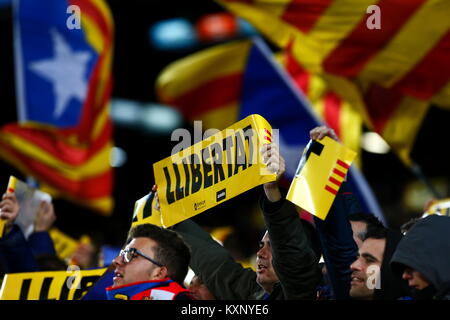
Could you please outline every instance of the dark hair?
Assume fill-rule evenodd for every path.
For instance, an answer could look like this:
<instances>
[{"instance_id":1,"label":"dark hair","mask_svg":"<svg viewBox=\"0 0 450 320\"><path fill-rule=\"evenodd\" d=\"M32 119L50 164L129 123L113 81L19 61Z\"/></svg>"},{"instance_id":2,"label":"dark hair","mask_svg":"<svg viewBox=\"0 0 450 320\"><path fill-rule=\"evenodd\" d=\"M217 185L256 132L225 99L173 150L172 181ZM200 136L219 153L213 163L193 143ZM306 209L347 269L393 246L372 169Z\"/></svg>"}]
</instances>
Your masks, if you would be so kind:
<instances>
[{"instance_id":1,"label":"dark hair","mask_svg":"<svg viewBox=\"0 0 450 320\"><path fill-rule=\"evenodd\" d=\"M130 230L127 243L133 238L144 237L148 238L156 242L159 246L155 250L155 259L167 268L169 277L180 284L183 284L185 278L187 273L190 260L190 249L180 236L176 232L150 224L143 224L137 226Z\"/></svg>"},{"instance_id":2,"label":"dark hair","mask_svg":"<svg viewBox=\"0 0 450 320\"><path fill-rule=\"evenodd\" d=\"M363 240L364 241L370 238L375 239L386 239L388 234L388 230L385 228L381 228L370 226L369 226L366 233L365 234Z\"/></svg>"},{"instance_id":3,"label":"dark hair","mask_svg":"<svg viewBox=\"0 0 450 320\"><path fill-rule=\"evenodd\" d=\"M378 228L384 228L384 226L380 220L372 214L371 213L358 212L349 214L348 219L351 221L361 221L367 223L368 227L370 226Z\"/></svg>"}]
</instances>

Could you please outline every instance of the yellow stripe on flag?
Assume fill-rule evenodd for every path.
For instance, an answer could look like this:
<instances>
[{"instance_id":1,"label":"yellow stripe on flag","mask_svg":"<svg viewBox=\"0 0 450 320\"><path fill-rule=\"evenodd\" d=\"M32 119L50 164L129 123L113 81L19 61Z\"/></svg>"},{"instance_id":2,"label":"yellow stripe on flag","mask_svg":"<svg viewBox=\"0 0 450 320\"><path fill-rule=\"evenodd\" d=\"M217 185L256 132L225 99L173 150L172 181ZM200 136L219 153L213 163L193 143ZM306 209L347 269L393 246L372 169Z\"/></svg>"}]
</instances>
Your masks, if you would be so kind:
<instances>
[{"instance_id":1,"label":"yellow stripe on flag","mask_svg":"<svg viewBox=\"0 0 450 320\"><path fill-rule=\"evenodd\" d=\"M237 73L241 73L246 63L247 55L242 53L248 51L251 46L251 42L246 40L218 46L191 55L187 58L176 61L165 68L158 77L156 85L158 92L164 100L169 99L171 100L186 93L208 81L227 75ZM200 76L191 77L198 74L198 65L202 65L202 70L206 71ZM220 64L217 64L217 57L224 56Z\"/></svg>"},{"instance_id":2,"label":"yellow stripe on flag","mask_svg":"<svg viewBox=\"0 0 450 320\"><path fill-rule=\"evenodd\" d=\"M450 21L449 17L450 9L450 1L445 2L432 0L426 2L408 19L404 25L381 51L366 64L363 70L359 73L358 77L362 79L369 79L385 87L389 88L409 72L436 44L448 31L450 27Z\"/></svg>"}]
</instances>

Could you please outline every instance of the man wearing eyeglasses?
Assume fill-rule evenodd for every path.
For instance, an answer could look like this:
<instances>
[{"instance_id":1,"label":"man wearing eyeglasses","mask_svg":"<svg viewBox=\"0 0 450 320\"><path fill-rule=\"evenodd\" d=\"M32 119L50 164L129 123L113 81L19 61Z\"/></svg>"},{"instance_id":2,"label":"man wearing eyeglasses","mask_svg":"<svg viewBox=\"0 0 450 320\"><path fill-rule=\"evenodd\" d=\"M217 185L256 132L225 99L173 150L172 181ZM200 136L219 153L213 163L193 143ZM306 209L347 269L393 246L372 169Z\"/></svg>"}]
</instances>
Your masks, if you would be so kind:
<instances>
[{"instance_id":1,"label":"man wearing eyeglasses","mask_svg":"<svg viewBox=\"0 0 450 320\"><path fill-rule=\"evenodd\" d=\"M106 289L108 299L113 300L188 300L192 299L188 290L181 285L187 273L190 259L190 250L181 238L174 232L149 224L144 224L135 227L130 231L128 244L112 262L115 267L113 285Z\"/></svg>"}]
</instances>

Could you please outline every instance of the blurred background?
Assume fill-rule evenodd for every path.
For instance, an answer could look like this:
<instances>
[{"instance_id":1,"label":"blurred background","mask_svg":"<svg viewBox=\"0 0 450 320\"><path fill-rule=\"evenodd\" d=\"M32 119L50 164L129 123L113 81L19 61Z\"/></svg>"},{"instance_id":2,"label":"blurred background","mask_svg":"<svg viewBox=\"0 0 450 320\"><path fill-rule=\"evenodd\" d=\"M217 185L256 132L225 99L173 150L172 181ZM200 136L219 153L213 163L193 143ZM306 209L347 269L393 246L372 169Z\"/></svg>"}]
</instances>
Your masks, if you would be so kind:
<instances>
[{"instance_id":1,"label":"blurred background","mask_svg":"<svg viewBox=\"0 0 450 320\"><path fill-rule=\"evenodd\" d=\"M172 130L183 127L192 130L191 123L174 108L158 104L155 89L155 81L159 73L170 63L202 49L221 43L254 35L258 32L246 22L228 13L215 2L206 0L187 1L177 0L107 0L115 23L113 65L113 84L111 114L114 125L113 139L115 146L111 163L114 168L114 193L115 206L111 216L107 217L63 199L55 199L56 227L76 239L87 233L99 244L122 245L130 225L135 201L147 194L154 184L152 164L168 156L176 143L170 140ZM421 216L424 204L433 197L428 188L398 158L388 147L382 145L373 149L374 142L366 141L372 137L368 134L363 136L361 155L362 170L378 200L389 226L396 228L411 218ZM257 244L264 228L257 203L263 188L257 188L193 218L210 231L214 230L238 259L246 260L256 252ZM448 197L450 171L447 160L450 154L448 147L450 112L432 106L419 131L411 156L421 167L424 173L437 191L444 197ZM0 4L0 92L1 110L0 125L17 121L15 85L12 13L11 2L2 0ZM0 161L0 185L5 191L9 175L13 174L26 181L26 176L4 161Z\"/></svg>"}]
</instances>

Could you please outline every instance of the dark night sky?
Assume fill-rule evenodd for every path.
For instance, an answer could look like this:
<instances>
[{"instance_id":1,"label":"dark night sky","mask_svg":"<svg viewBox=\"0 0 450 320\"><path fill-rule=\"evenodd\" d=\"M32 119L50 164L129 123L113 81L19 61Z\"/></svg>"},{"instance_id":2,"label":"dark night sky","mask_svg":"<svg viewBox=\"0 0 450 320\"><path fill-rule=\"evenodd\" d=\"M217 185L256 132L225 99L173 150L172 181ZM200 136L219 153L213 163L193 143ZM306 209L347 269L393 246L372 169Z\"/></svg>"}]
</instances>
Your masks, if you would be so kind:
<instances>
[{"instance_id":1,"label":"dark night sky","mask_svg":"<svg viewBox=\"0 0 450 320\"><path fill-rule=\"evenodd\" d=\"M213 1L133 0L109 0L115 23L114 83L113 96L145 102L155 101L154 82L157 75L167 64L201 48L197 47L190 50L171 52L156 52L149 43L148 28L157 21L169 18L183 16L194 22L205 13L223 11ZM128 161L125 166L116 170L115 191L116 208L111 218L106 218L62 200L55 200L55 206L58 217L57 226L76 237L84 232L92 232L103 230L105 241L118 245L123 239L129 227L134 202L146 194L153 185L152 163L168 156L172 147L169 136L153 136L129 128L115 127L114 143L128 152ZM405 209L401 201L405 184L415 179L413 174L403 166L392 153L385 155L376 155L363 152L363 169L392 225L397 226L408 219L409 215L413 213ZM412 157L421 165L423 170L430 178L442 177L447 183L450 175L448 163L449 112L432 108L418 136ZM2 114L0 124L15 120L15 103L13 66L11 13L10 9L0 7L0 99L2 107ZM202 223L211 225L232 223L245 230L251 223L250 217L245 217L241 214L260 193L258 188L224 204L213 212L205 213L197 219ZM5 187L8 176L15 170L0 161L0 181L4 181ZM251 235L240 239L248 243L254 240ZM236 213L234 209L238 204L242 209Z\"/></svg>"}]
</instances>

